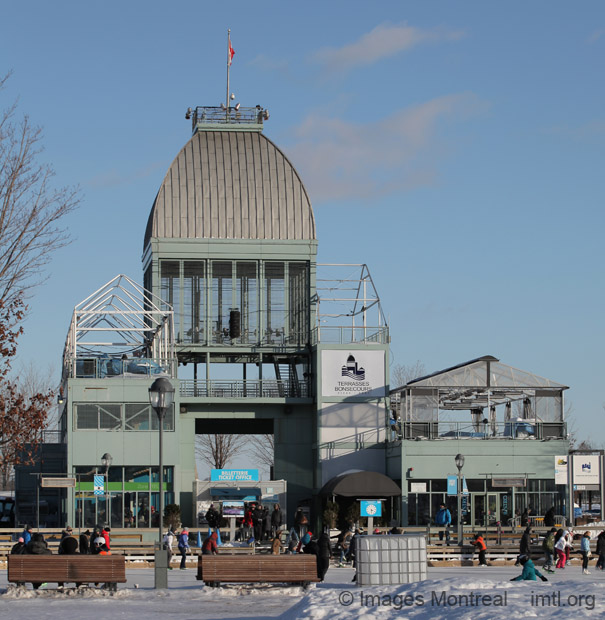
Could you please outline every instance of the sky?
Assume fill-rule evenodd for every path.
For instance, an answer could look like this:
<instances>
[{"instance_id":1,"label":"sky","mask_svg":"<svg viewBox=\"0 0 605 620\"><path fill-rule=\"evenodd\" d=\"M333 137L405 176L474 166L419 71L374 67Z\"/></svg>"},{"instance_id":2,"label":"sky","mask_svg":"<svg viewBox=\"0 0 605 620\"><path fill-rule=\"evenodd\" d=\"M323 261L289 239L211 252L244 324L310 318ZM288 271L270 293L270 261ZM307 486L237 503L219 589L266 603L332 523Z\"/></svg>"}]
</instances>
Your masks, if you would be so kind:
<instances>
[{"instance_id":1,"label":"sky","mask_svg":"<svg viewBox=\"0 0 605 620\"><path fill-rule=\"evenodd\" d=\"M271 112L263 132L289 156L308 190L316 218L320 263L367 263L378 291L391 331L390 364L423 364L429 373L484 355L571 387L565 397L576 435L605 446L604 405L603 309L605 304L603 244L605 183L605 6L601 1L467 2L341 1L207 3L142 1L96 3L33 0L27 3L4 3L0 44L0 73L14 72L0 96L0 109L18 100L18 110L44 129L44 159L54 167L58 186L80 186L81 207L66 220L73 242L53 255L46 283L31 300L17 364L54 365L58 383L63 345L74 306L121 272L142 283L141 257L145 227L152 204L170 163L190 137L190 124L183 116L188 106L221 104L226 94L227 28L235 51L230 86L242 106L262 105Z\"/></svg>"}]
</instances>

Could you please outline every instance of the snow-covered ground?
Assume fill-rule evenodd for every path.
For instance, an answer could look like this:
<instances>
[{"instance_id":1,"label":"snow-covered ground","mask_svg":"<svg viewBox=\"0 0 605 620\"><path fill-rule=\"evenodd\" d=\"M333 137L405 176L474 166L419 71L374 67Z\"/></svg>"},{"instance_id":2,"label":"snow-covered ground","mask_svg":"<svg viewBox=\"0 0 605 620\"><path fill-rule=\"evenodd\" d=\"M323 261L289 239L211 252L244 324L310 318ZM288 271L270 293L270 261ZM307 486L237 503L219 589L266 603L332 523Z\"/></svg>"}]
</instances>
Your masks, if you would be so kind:
<instances>
[{"instance_id":1,"label":"snow-covered ground","mask_svg":"<svg viewBox=\"0 0 605 620\"><path fill-rule=\"evenodd\" d=\"M71 590L61 593L54 590L19 590L7 587L6 570L0 573L0 617L12 620L44 620L49 618L65 620L112 619L118 620L165 618L172 620L209 619L214 618L237 619L280 618L284 620L303 618L338 620L342 619L403 617L419 619L438 618L478 620L496 618L577 618L605 616L605 573L591 568L592 575L582 576L578 561L571 566L548 577L548 582L514 582L508 581L521 572L513 567L470 567L430 568L428 581L408 585L362 588L350 582L354 572L349 568L330 568L325 583L310 587L306 592L297 587L265 586L224 586L218 589L205 587L195 580L196 569L169 572L169 589L156 591L153 587L154 575L152 569L128 569L126 584L120 584L118 592L113 595L97 589Z\"/></svg>"}]
</instances>

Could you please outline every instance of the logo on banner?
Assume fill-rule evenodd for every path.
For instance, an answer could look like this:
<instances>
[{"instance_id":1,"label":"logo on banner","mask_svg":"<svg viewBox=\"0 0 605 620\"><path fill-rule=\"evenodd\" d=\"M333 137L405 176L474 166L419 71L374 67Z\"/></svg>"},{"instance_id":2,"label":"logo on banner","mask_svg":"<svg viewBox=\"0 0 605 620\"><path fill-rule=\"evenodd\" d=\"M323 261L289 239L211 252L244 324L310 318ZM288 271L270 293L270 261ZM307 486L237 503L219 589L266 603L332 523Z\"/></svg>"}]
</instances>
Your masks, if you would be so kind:
<instances>
[{"instance_id":1,"label":"logo on banner","mask_svg":"<svg viewBox=\"0 0 605 620\"><path fill-rule=\"evenodd\" d=\"M583 463L581 466L581 470L582 472L591 473L591 464L589 463Z\"/></svg>"},{"instance_id":2,"label":"logo on banner","mask_svg":"<svg viewBox=\"0 0 605 620\"><path fill-rule=\"evenodd\" d=\"M346 364L342 366L341 371L341 376L347 377L356 381L361 381L365 380L365 369L357 364L354 355L349 355Z\"/></svg>"},{"instance_id":3,"label":"logo on banner","mask_svg":"<svg viewBox=\"0 0 605 620\"><path fill-rule=\"evenodd\" d=\"M94 475L93 486L94 491L94 495L103 495L104 493L104 478L106 478L102 475Z\"/></svg>"}]
</instances>

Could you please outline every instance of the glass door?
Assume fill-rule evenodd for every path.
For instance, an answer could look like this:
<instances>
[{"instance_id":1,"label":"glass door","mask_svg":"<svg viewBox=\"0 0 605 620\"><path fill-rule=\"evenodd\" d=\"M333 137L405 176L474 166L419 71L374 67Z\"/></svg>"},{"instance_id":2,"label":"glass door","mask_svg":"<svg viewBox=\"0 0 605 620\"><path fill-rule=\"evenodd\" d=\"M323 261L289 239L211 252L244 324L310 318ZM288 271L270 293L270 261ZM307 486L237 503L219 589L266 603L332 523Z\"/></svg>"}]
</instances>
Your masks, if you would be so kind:
<instances>
[{"instance_id":1,"label":"glass door","mask_svg":"<svg viewBox=\"0 0 605 620\"><path fill-rule=\"evenodd\" d=\"M488 493L487 498L487 519L486 526L494 526L496 522L500 520L500 508L499 493Z\"/></svg>"}]
</instances>

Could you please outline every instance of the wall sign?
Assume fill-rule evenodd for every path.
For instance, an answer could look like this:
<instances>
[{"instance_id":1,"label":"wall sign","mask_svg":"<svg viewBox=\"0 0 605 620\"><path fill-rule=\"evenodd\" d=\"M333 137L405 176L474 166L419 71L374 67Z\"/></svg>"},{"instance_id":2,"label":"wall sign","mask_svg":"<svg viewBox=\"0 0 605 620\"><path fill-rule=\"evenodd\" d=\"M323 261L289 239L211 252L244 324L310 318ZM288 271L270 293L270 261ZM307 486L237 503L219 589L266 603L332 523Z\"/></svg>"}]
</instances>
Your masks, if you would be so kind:
<instances>
[{"instance_id":1,"label":"wall sign","mask_svg":"<svg viewBox=\"0 0 605 620\"><path fill-rule=\"evenodd\" d=\"M599 461L599 455L593 455L573 454L573 484L600 484Z\"/></svg>"},{"instance_id":2,"label":"wall sign","mask_svg":"<svg viewBox=\"0 0 605 620\"><path fill-rule=\"evenodd\" d=\"M224 481L235 481L239 482L244 481L259 481L259 470L257 469L240 470L220 469L211 469L211 481L217 482Z\"/></svg>"},{"instance_id":3,"label":"wall sign","mask_svg":"<svg viewBox=\"0 0 605 620\"><path fill-rule=\"evenodd\" d=\"M384 351L370 351L362 350L323 350L321 359L322 365L322 395L326 397L336 396L344 398L359 397L386 397L385 370L385 360Z\"/></svg>"},{"instance_id":4,"label":"wall sign","mask_svg":"<svg viewBox=\"0 0 605 620\"><path fill-rule=\"evenodd\" d=\"M555 456L555 484L559 484L566 485L568 482L568 455L563 455L561 456Z\"/></svg>"}]
</instances>

